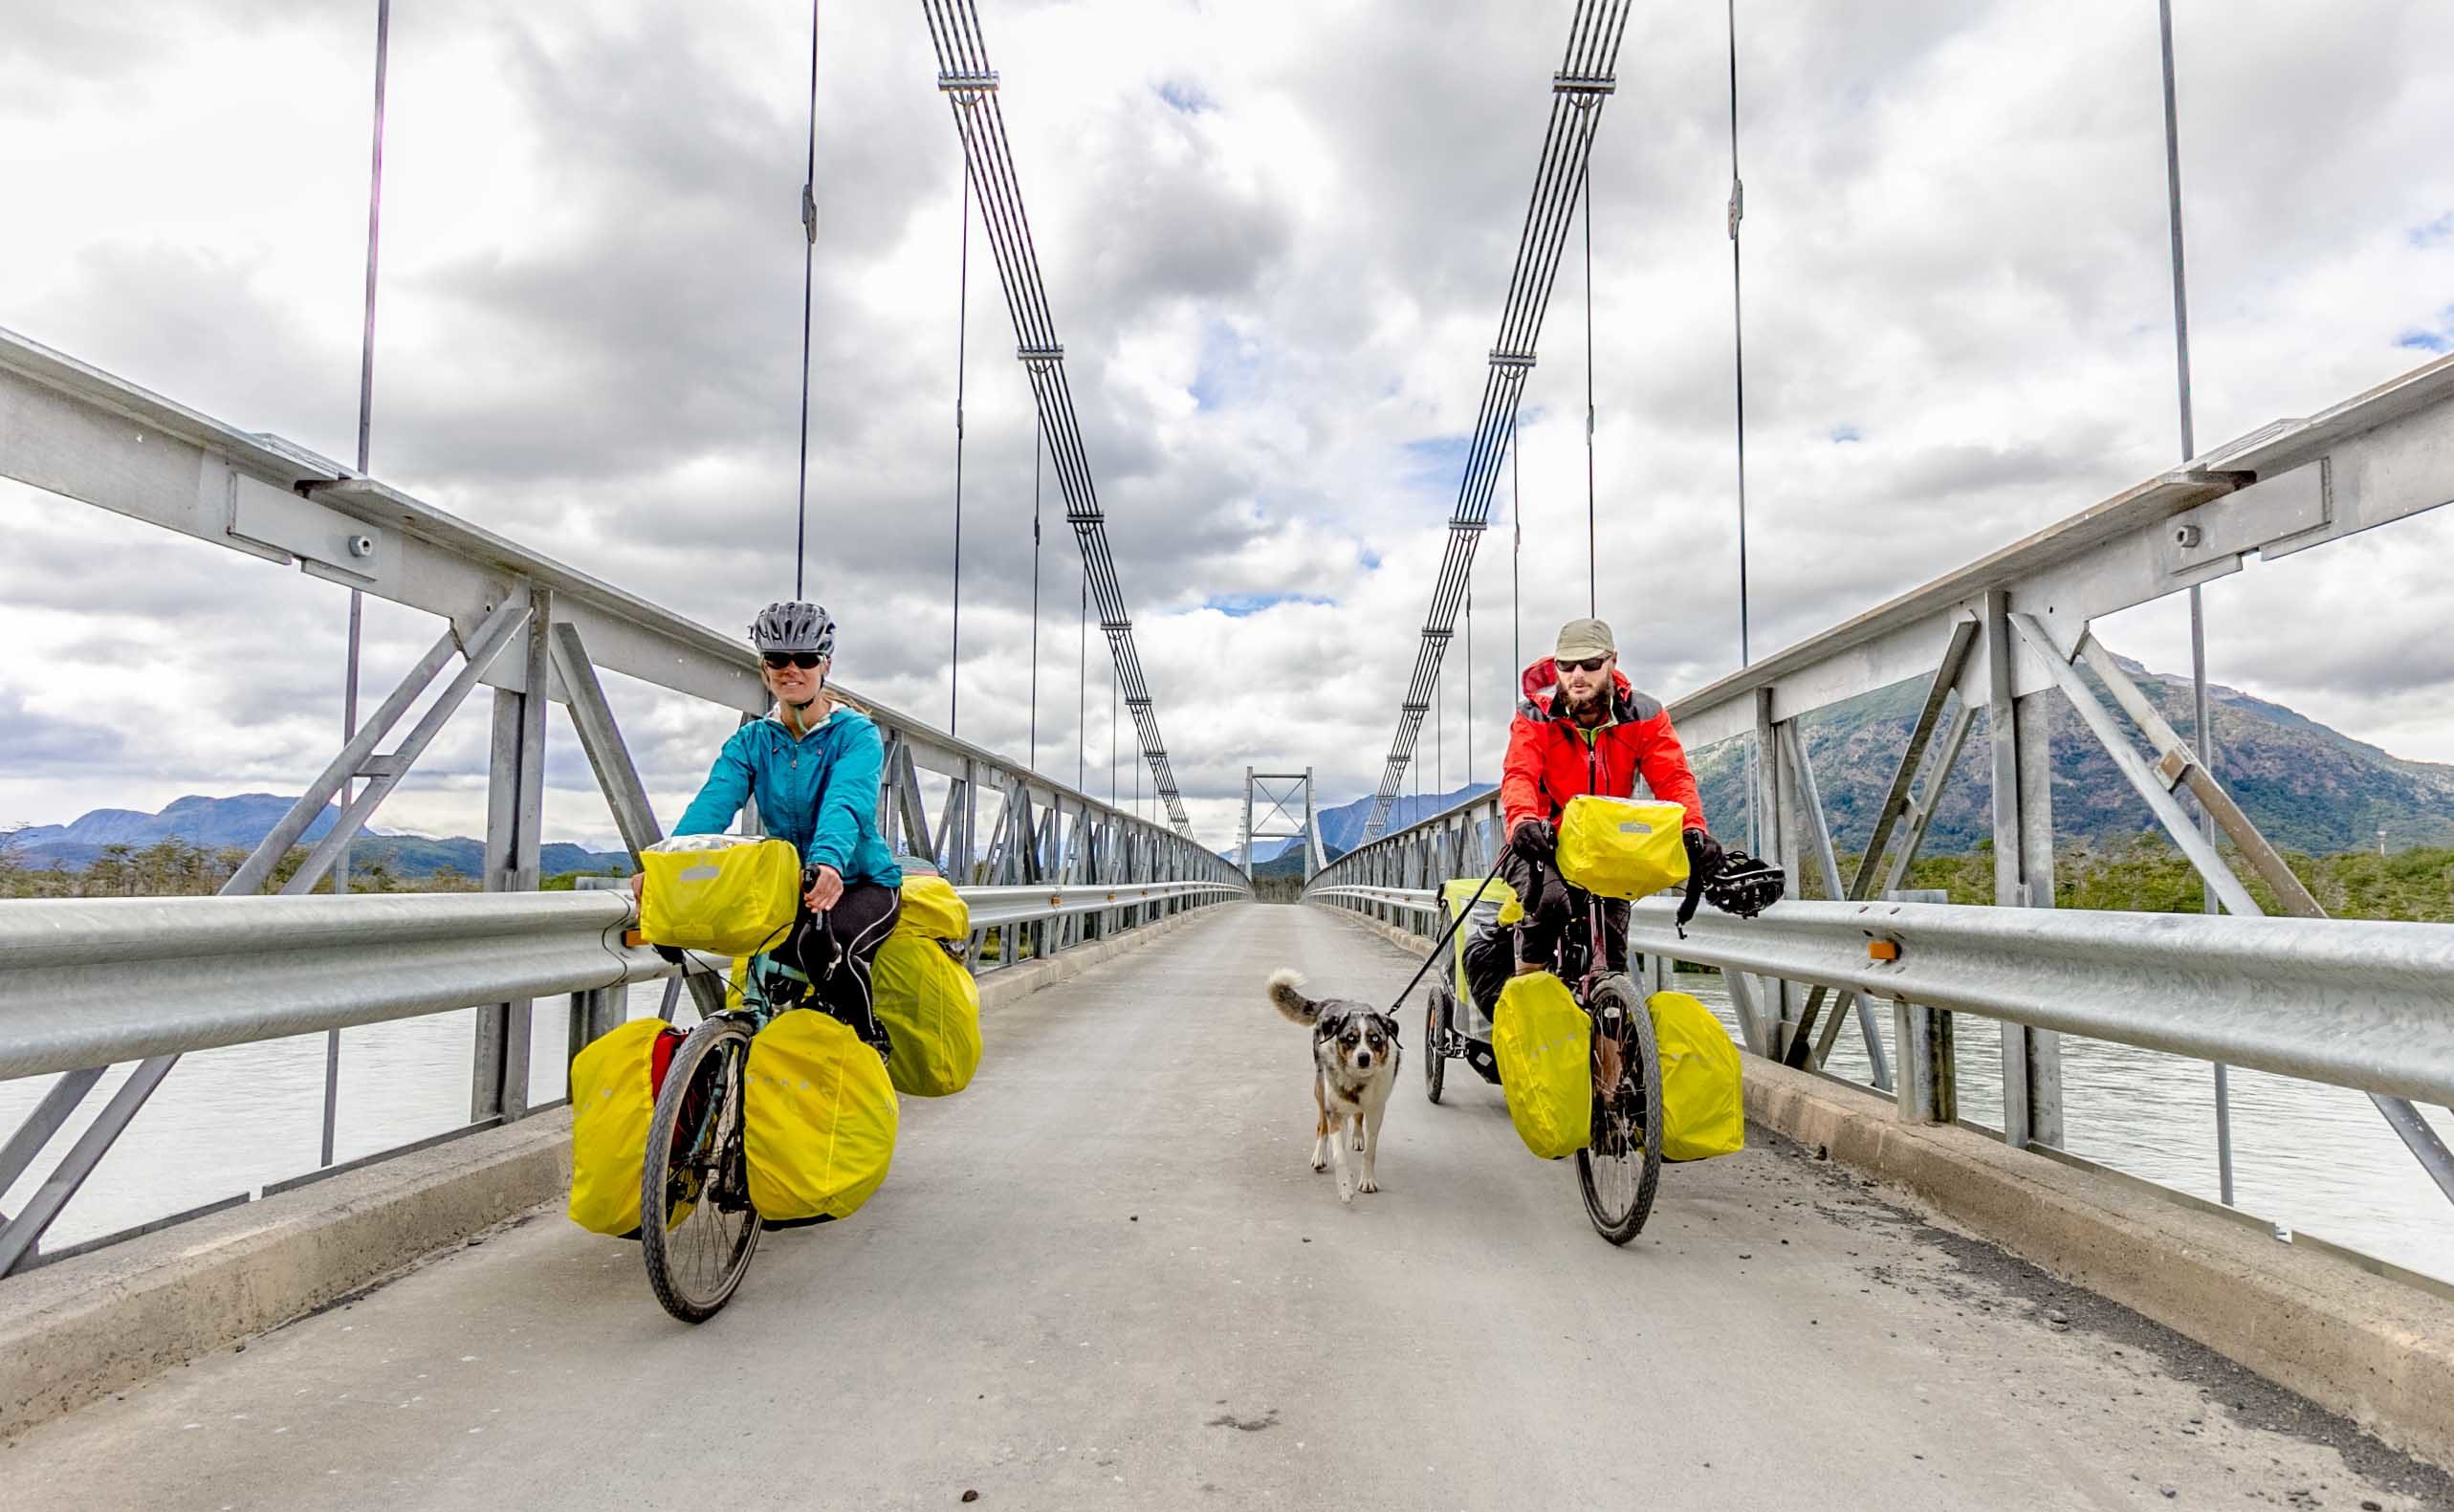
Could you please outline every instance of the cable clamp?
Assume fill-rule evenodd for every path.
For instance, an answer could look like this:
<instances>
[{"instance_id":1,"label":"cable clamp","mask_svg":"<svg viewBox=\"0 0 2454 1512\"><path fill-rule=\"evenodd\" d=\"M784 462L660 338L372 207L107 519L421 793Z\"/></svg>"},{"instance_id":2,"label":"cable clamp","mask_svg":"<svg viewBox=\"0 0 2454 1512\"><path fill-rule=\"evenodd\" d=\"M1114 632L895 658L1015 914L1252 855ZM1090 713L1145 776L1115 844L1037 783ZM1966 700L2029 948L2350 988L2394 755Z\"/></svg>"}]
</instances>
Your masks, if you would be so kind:
<instances>
[{"instance_id":1,"label":"cable clamp","mask_svg":"<svg viewBox=\"0 0 2454 1512\"><path fill-rule=\"evenodd\" d=\"M1590 99L1608 97L1615 92L1615 78L1611 76L1577 76L1562 72L1554 74L1554 93L1580 98L1575 101L1581 105Z\"/></svg>"},{"instance_id":2,"label":"cable clamp","mask_svg":"<svg viewBox=\"0 0 2454 1512\"><path fill-rule=\"evenodd\" d=\"M802 186L800 213L806 238L811 245L815 244L817 233L817 211L812 185L806 183Z\"/></svg>"},{"instance_id":3,"label":"cable clamp","mask_svg":"<svg viewBox=\"0 0 2454 1512\"><path fill-rule=\"evenodd\" d=\"M1019 346L1017 350L1018 359L1036 373L1063 362L1065 348L1061 344L1043 347Z\"/></svg>"},{"instance_id":4,"label":"cable clamp","mask_svg":"<svg viewBox=\"0 0 2454 1512\"><path fill-rule=\"evenodd\" d=\"M996 92L998 87L998 76L994 70L975 73L941 73L936 83L941 91L953 95L957 102L966 106L974 104L984 95Z\"/></svg>"},{"instance_id":5,"label":"cable clamp","mask_svg":"<svg viewBox=\"0 0 2454 1512\"><path fill-rule=\"evenodd\" d=\"M1727 213L1729 236L1734 240L1738 239L1740 227L1743 214L1743 189L1742 181L1734 175L1732 183Z\"/></svg>"},{"instance_id":6,"label":"cable clamp","mask_svg":"<svg viewBox=\"0 0 2454 1512\"><path fill-rule=\"evenodd\" d=\"M1509 352L1494 349L1489 353L1489 362L1492 367L1514 371L1520 377L1536 366L1536 355L1532 352Z\"/></svg>"}]
</instances>

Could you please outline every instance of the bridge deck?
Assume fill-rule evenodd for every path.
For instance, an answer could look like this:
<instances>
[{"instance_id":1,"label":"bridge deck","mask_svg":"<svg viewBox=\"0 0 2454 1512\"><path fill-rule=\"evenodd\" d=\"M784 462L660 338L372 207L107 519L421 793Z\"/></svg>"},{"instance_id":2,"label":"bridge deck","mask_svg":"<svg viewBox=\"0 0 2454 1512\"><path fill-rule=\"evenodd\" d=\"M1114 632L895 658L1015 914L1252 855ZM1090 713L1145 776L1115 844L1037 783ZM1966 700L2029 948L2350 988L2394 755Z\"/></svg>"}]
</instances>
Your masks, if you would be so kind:
<instances>
[{"instance_id":1,"label":"bridge deck","mask_svg":"<svg viewBox=\"0 0 2454 1512\"><path fill-rule=\"evenodd\" d=\"M1650 1231L1623 1252L1589 1232L1567 1165L1541 1166L1518 1147L1498 1095L1457 1067L1449 1107L1427 1107L1411 1054L1382 1152L1383 1192L1341 1211L1329 1180L1307 1170L1311 1111L1302 1038L1261 1001L1264 971L1291 961L1320 989L1385 996L1409 967L1395 949L1321 910L1242 906L992 1017L991 1061L963 1098L907 1106L904 1143L889 1186L851 1223L770 1237L731 1310L696 1330L668 1321L649 1298L634 1247L580 1234L549 1211L338 1309L31 1433L8 1452L0 1505L275 1507L949 1505L975 1488L984 1507L1719 1505L1738 1508L2122 1506L2261 1501L2421 1506L2443 1484L2203 1351L1890 1204L1837 1169L1779 1147L1670 1172Z\"/></svg>"}]
</instances>

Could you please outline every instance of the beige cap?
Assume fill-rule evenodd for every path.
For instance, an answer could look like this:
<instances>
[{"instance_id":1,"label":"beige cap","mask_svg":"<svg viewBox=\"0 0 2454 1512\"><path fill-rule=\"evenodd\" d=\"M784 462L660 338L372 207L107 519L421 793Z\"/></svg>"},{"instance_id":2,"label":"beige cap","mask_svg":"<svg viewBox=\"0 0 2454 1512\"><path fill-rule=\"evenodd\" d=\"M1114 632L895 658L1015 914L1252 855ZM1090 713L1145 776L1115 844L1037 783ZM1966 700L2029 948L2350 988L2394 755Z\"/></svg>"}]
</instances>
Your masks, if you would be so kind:
<instances>
[{"instance_id":1,"label":"beige cap","mask_svg":"<svg viewBox=\"0 0 2454 1512\"><path fill-rule=\"evenodd\" d=\"M1615 645L1610 625L1598 619L1588 618L1568 621L1559 632L1554 658L1564 661L1580 661L1615 653Z\"/></svg>"}]
</instances>

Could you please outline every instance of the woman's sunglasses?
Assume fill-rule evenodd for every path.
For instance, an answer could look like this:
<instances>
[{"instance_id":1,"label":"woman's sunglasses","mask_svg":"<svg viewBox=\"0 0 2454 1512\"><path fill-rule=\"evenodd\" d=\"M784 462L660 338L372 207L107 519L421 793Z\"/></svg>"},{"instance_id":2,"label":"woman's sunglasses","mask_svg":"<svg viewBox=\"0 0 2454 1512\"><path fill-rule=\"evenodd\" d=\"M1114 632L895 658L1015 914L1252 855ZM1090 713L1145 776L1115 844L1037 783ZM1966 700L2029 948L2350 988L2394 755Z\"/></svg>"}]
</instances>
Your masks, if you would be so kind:
<instances>
[{"instance_id":1,"label":"woman's sunglasses","mask_svg":"<svg viewBox=\"0 0 2454 1512\"><path fill-rule=\"evenodd\" d=\"M1574 661L1559 661L1555 664L1561 671L1570 670L1588 672L1599 671L1606 664L1609 658L1605 656Z\"/></svg>"},{"instance_id":2,"label":"woman's sunglasses","mask_svg":"<svg viewBox=\"0 0 2454 1512\"><path fill-rule=\"evenodd\" d=\"M762 659L767 668L779 670L789 667L797 667L803 669L813 669L820 666L823 658L818 652L762 652Z\"/></svg>"}]
</instances>

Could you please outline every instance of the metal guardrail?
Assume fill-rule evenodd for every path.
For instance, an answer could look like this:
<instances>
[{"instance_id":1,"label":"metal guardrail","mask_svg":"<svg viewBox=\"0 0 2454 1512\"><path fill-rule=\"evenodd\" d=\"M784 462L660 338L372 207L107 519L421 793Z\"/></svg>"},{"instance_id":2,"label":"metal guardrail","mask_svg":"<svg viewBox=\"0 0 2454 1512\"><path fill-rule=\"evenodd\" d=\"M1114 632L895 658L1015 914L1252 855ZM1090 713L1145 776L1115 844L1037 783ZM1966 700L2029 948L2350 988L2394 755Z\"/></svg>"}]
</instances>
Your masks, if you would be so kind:
<instances>
[{"instance_id":1,"label":"metal guardrail","mask_svg":"<svg viewBox=\"0 0 2454 1512\"><path fill-rule=\"evenodd\" d=\"M625 890L566 892L10 901L0 907L0 1080L61 1073L36 1111L0 1151L0 1193L12 1186L106 1066L129 1060L163 1065L185 1053L455 1011L510 998L570 995L572 1053L628 1016L620 990L678 972L655 953L621 943L636 913ZM985 931L1104 912L1120 927L1247 895L1231 883L1179 882L1116 886L964 887L976 940ZM104 1112L19 1211L0 1223L0 1276L37 1261L35 1243L91 1173L127 1121ZM142 1100L151 1089L141 1070L114 1098ZM429 1146L431 1137L384 1154Z\"/></svg>"},{"instance_id":2,"label":"metal guardrail","mask_svg":"<svg viewBox=\"0 0 2454 1512\"><path fill-rule=\"evenodd\" d=\"M1952 1011L2147 1049L2228 1063L2391 1097L2454 1104L2454 926L2376 921L2241 918L2221 915L2001 909L1931 904L1785 901L1752 921L1702 911L1679 933L1675 901L1655 897L1633 906L1628 937L1632 953L1722 968L1743 1023L1762 1008L1737 974L1754 974L1858 993L1906 1008ZM1434 918L1437 895L1429 889L1336 887L1315 890L1314 899ZM1879 943L1893 958L1869 953Z\"/></svg>"}]
</instances>

